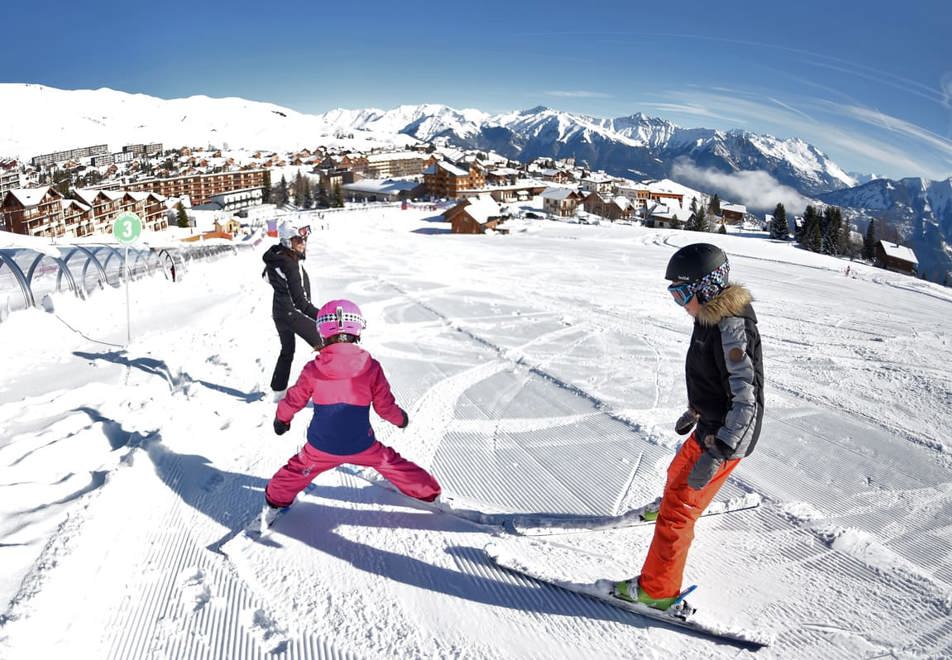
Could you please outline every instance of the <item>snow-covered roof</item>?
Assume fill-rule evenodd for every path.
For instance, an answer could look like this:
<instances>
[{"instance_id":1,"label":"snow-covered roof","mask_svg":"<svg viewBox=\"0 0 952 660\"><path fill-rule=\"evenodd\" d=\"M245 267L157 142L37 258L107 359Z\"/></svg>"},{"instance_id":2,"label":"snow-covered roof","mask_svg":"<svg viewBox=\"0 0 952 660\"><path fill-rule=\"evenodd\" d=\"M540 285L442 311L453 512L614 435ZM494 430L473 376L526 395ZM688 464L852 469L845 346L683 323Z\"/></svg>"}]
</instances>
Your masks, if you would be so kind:
<instances>
[{"instance_id":1,"label":"snow-covered roof","mask_svg":"<svg viewBox=\"0 0 952 660\"><path fill-rule=\"evenodd\" d=\"M543 199L562 200L566 199L571 195L576 193L575 189L563 187L555 187L551 188L547 188L542 194Z\"/></svg>"},{"instance_id":2,"label":"snow-covered roof","mask_svg":"<svg viewBox=\"0 0 952 660\"><path fill-rule=\"evenodd\" d=\"M385 180L375 179L364 179L360 181L342 185L342 189L353 192L373 194L396 194L404 191L409 192L421 185L415 181L386 179Z\"/></svg>"},{"instance_id":3,"label":"snow-covered roof","mask_svg":"<svg viewBox=\"0 0 952 660\"><path fill-rule=\"evenodd\" d=\"M593 172L587 176L582 179L582 181L585 181L597 183L609 183L613 181L613 177L607 175L602 173L597 172Z\"/></svg>"},{"instance_id":4,"label":"snow-covered roof","mask_svg":"<svg viewBox=\"0 0 952 660\"><path fill-rule=\"evenodd\" d=\"M499 206L491 196L487 194L481 194L476 197L469 199L465 211L468 215L481 224L485 224L489 219L501 216L501 210Z\"/></svg>"},{"instance_id":5,"label":"snow-covered roof","mask_svg":"<svg viewBox=\"0 0 952 660\"><path fill-rule=\"evenodd\" d=\"M126 192L133 200L138 201L144 201L149 197L150 193L148 192L132 191Z\"/></svg>"},{"instance_id":6,"label":"snow-covered roof","mask_svg":"<svg viewBox=\"0 0 952 660\"><path fill-rule=\"evenodd\" d=\"M77 206L84 211L89 211L92 207L77 200L69 198L65 198L60 200L62 207L64 210L72 206Z\"/></svg>"},{"instance_id":7,"label":"snow-covered roof","mask_svg":"<svg viewBox=\"0 0 952 660\"><path fill-rule=\"evenodd\" d=\"M623 196L619 195L612 198L612 201L623 210L627 209L633 206L631 200Z\"/></svg>"},{"instance_id":8,"label":"snow-covered roof","mask_svg":"<svg viewBox=\"0 0 952 660\"><path fill-rule=\"evenodd\" d=\"M25 207L31 207L39 204L50 189L49 185L41 188L25 189L12 189L8 191Z\"/></svg>"},{"instance_id":9,"label":"snow-covered roof","mask_svg":"<svg viewBox=\"0 0 952 660\"><path fill-rule=\"evenodd\" d=\"M100 190L86 189L74 189L73 193L88 205L93 205L95 199L101 191Z\"/></svg>"},{"instance_id":10,"label":"snow-covered roof","mask_svg":"<svg viewBox=\"0 0 952 660\"><path fill-rule=\"evenodd\" d=\"M420 160L424 159L425 155L417 152L408 151L410 152L400 152L378 153L367 155L366 160L370 163L383 162L397 160L409 160L413 159Z\"/></svg>"},{"instance_id":11,"label":"snow-covered roof","mask_svg":"<svg viewBox=\"0 0 952 660\"><path fill-rule=\"evenodd\" d=\"M728 211L741 214L743 215L747 213L746 205L734 204L726 204L722 203L720 206L722 212L724 211Z\"/></svg>"},{"instance_id":12,"label":"snow-covered roof","mask_svg":"<svg viewBox=\"0 0 952 660\"><path fill-rule=\"evenodd\" d=\"M468 176L470 172L445 161L439 161L424 170L424 174L436 174L436 168L440 168L456 176Z\"/></svg>"},{"instance_id":13,"label":"snow-covered roof","mask_svg":"<svg viewBox=\"0 0 952 660\"><path fill-rule=\"evenodd\" d=\"M879 243L887 256L918 265L918 260L913 250L907 247L881 240Z\"/></svg>"}]
</instances>

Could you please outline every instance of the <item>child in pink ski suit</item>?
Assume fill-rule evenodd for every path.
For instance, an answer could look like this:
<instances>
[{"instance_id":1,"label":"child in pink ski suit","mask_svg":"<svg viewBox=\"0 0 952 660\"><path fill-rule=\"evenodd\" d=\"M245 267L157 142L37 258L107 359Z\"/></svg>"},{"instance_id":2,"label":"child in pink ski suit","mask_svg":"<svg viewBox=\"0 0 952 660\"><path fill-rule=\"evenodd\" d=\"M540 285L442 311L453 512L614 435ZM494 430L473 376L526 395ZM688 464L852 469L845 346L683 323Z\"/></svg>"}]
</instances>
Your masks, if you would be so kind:
<instances>
[{"instance_id":1,"label":"child in pink ski suit","mask_svg":"<svg viewBox=\"0 0 952 660\"><path fill-rule=\"evenodd\" d=\"M425 501L434 501L442 491L434 477L417 465L403 458L394 450L376 440L369 418L371 404L380 417L401 428L407 428L408 414L397 405L381 366L370 354L357 345L361 330L367 325L357 305L347 299L327 302L319 311L316 324L326 345L315 358L304 367L297 381L279 404L274 422L274 430L279 436L287 431L295 414L313 399L315 412L307 431L307 443L268 482L265 492L267 504L274 509L290 506L297 494L320 474L344 463L372 467L408 496Z\"/></svg>"}]
</instances>

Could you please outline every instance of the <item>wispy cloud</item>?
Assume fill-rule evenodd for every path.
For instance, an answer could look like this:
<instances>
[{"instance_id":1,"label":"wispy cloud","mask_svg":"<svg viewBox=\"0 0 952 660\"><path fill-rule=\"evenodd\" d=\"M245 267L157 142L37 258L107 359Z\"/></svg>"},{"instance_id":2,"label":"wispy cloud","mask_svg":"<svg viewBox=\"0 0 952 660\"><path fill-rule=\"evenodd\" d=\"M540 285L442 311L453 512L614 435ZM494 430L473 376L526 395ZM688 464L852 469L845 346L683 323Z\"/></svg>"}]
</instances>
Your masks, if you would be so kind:
<instances>
[{"instance_id":1,"label":"wispy cloud","mask_svg":"<svg viewBox=\"0 0 952 660\"><path fill-rule=\"evenodd\" d=\"M663 95L669 102L649 104L666 111L725 119L732 118L736 126L758 126L763 131L783 135L801 137L827 153L835 151L837 155L866 163L865 167L902 176L921 175L936 179L948 177L952 164L952 141L914 124L856 104L834 102L814 97L779 100L776 95L760 95L753 92L735 92L731 94L697 90L686 91L674 90Z\"/></svg>"},{"instance_id":2,"label":"wispy cloud","mask_svg":"<svg viewBox=\"0 0 952 660\"><path fill-rule=\"evenodd\" d=\"M744 124L745 122L738 118L719 113L710 108L691 103L644 103L646 107L653 108L662 113L677 113L727 121L737 124Z\"/></svg>"},{"instance_id":3,"label":"wispy cloud","mask_svg":"<svg viewBox=\"0 0 952 660\"><path fill-rule=\"evenodd\" d=\"M701 168L685 157L675 162L672 169L672 178L704 189L717 191L727 199L738 201L754 209L773 209L777 203L783 203L786 209L798 213L813 201L802 195L794 189L781 183L766 171L746 171L727 173L712 168Z\"/></svg>"},{"instance_id":4,"label":"wispy cloud","mask_svg":"<svg viewBox=\"0 0 952 660\"><path fill-rule=\"evenodd\" d=\"M614 98L609 94L600 92L583 90L552 90L550 91L545 91L544 94L555 97L568 98Z\"/></svg>"}]
</instances>

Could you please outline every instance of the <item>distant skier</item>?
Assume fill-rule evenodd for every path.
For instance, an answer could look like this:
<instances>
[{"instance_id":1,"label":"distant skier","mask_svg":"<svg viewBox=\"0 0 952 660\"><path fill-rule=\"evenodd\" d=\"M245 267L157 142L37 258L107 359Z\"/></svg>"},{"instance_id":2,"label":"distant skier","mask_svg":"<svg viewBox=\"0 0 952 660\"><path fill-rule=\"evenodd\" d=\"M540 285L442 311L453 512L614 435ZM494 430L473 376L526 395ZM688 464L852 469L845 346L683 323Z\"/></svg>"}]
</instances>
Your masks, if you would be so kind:
<instances>
[{"instance_id":1,"label":"distant skier","mask_svg":"<svg viewBox=\"0 0 952 660\"><path fill-rule=\"evenodd\" d=\"M305 366L296 383L279 404L274 422L274 430L279 436L289 430L292 417L313 399L315 412L307 431L307 443L268 482L265 492L267 506L263 511L264 524L268 525L280 509L290 506L297 494L319 475L344 463L372 467L408 496L425 501L434 501L442 491L434 477L417 465L403 458L394 450L376 440L369 418L371 404L380 417L400 428L406 428L409 420L406 412L397 405L381 366L369 353L357 345L366 323L358 306L349 300L332 300L319 310L317 325L325 345L316 358Z\"/></svg>"},{"instance_id":2,"label":"distant skier","mask_svg":"<svg viewBox=\"0 0 952 660\"><path fill-rule=\"evenodd\" d=\"M671 295L694 319L694 328L686 360L686 379L689 407L676 424L676 431L683 435L694 429L669 466L653 538L640 576L615 584L614 596L662 610L683 610L686 615L693 611L684 601L678 602L687 555L694 536L694 525L740 460L752 452L760 434L764 406L761 343L750 292L742 285L729 283L729 264L726 254L714 245L699 243L680 248L670 259L666 273Z\"/></svg>"},{"instance_id":3,"label":"distant skier","mask_svg":"<svg viewBox=\"0 0 952 660\"><path fill-rule=\"evenodd\" d=\"M266 265L264 273L273 289L272 317L280 340L280 353L274 369L270 384L276 399L280 398L287 388L295 349L295 335L301 336L314 350L320 350L322 341L315 325L318 310L311 302L311 289L309 277L303 266L306 255L308 230L305 226L299 230L284 222L278 229L279 244L271 247L262 257Z\"/></svg>"}]
</instances>

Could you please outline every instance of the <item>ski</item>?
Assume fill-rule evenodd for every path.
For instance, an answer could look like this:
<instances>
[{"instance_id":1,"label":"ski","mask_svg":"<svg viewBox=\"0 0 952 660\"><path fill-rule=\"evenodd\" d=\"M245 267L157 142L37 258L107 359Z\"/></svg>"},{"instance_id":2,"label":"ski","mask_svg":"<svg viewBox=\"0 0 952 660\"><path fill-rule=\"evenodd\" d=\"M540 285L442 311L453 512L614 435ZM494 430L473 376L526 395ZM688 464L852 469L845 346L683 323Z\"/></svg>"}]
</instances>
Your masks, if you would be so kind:
<instances>
[{"instance_id":1,"label":"ski","mask_svg":"<svg viewBox=\"0 0 952 660\"><path fill-rule=\"evenodd\" d=\"M235 538L242 535L256 542L270 543L268 537L275 523L288 511L289 507L273 510L265 507L255 513L254 518L249 518L242 526L234 530L230 531L221 538L205 547L216 554L227 556L223 548L228 543ZM267 515L270 510L271 515Z\"/></svg>"},{"instance_id":2,"label":"ski","mask_svg":"<svg viewBox=\"0 0 952 660\"><path fill-rule=\"evenodd\" d=\"M632 509L622 514L603 516L596 515L588 516L539 513L488 513L478 509L479 503L469 502L461 498L444 493L437 502L427 503L405 496L387 480L368 470L346 464L339 467L341 471L404 497L419 506L451 515L479 525L501 528L511 534L523 536L544 536L608 530L655 524L655 520L645 518L646 511L656 511L659 501ZM705 517L755 509L760 506L762 499L759 494L750 493L731 499L712 503L701 516Z\"/></svg>"},{"instance_id":3,"label":"ski","mask_svg":"<svg viewBox=\"0 0 952 660\"><path fill-rule=\"evenodd\" d=\"M645 515L657 511L659 500L651 504L635 508L619 515L607 516L589 516L546 514L542 515L536 514L512 515L506 523L507 531L524 536L540 536L608 530L655 524L655 519ZM712 503L703 513L701 517L715 516L758 508L762 501L761 495L754 493L749 493L742 496Z\"/></svg>"},{"instance_id":4,"label":"ski","mask_svg":"<svg viewBox=\"0 0 952 660\"><path fill-rule=\"evenodd\" d=\"M529 567L521 560L493 544L489 544L485 550L490 559L499 567L540 582L589 597L634 614L684 630L715 641L727 643L749 650L754 651L770 645L772 639L763 632L730 628L695 613L687 618L682 618L640 603L624 600L613 595L614 581L608 580L599 580L593 583L577 583L553 578ZM682 598L697 587L691 586L681 594Z\"/></svg>"}]
</instances>

